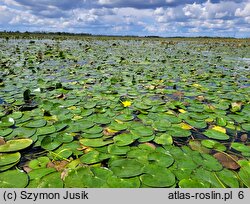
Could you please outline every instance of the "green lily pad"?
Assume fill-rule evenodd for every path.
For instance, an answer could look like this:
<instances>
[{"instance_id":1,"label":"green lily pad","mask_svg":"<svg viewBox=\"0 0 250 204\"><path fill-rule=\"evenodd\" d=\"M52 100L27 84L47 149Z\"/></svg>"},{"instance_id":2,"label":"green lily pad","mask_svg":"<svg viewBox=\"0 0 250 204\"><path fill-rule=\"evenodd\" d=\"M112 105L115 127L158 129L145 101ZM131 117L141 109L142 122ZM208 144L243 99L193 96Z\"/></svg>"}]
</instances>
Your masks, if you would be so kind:
<instances>
[{"instance_id":1,"label":"green lily pad","mask_svg":"<svg viewBox=\"0 0 250 204\"><path fill-rule=\"evenodd\" d=\"M140 178L141 182L146 185L152 187L169 187L175 184L175 175L168 169L164 167L151 164L151 165L146 166L144 169L145 174L141 175Z\"/></svg>"},{"instance_id":2,"label":"green lily pad","mask_svg":"<svg viewBox=\"0 0 250 204\"><path fill-rule=\"evenodd\" d=\"M46 126L38 128L37 129L37 133L35 134L40 135L46 135L51 134L56 132L56 130L55 126L51 125L53 126Z\"/></svg>"},{"instance_id":3,"label":"green lily pad","mask_svg":"<svg viewBox=\"0 0 250 204\"><path fill-rule=\"evenodd\" d=\"M87 133L82 133L81 136L83 138L92 139L96 138L100 138L104 136L103 135L102 133L91 134Z\"/></svg>"},{"instance_id":4,"label":"green lily pad","mask_svg":"<svg viewBox=\"0 0 250 204\"><path fill-rule=\"evenodd\" d=\"M181 121L181 119L173 115L171 115L167 114L165 117L165 119L174 124L180 123Z\"/></svg>"},{"instance_id":5,"label":"green lily pad","mask_svg":"<svg viewBox=\"0 0 250 204\"><path fill-rule=\"evenodd\" d=\"M71 128L72 132L79 132L86 129L90 128L94 126L94 123L92 121L86 120L80 120L75 122L71 125L70 126L70 130Z\"/></svg>"},{"instance_id":6,"label":"green lily pad","mask_svg":"<svg viewBox=\"0 0 250 204\"><path fill-rule=\"evenodd\" d=\"M117 120L124 121L130 121L134 119L134 116L132 115L124 114L120 114L122 115L118 115L116 118Z\"/></svg>"},{"instance_id":7,"label":"green lily pad","mask_svg":"<svg viewBox=\"0 0 250 204\"><path fill-rule=\"evenodd\" d=\"M92 151L91 151L85 154L80 157L80 161L85 164L93 164L98 163L111 157L110 156L110 155L98 152L99 151L94 150Z\"/></svg>"},{"instance_id":8,"label":"green lily pad","mask_svg":"<svg viewBox=\"0 0 250 204\"><path fill-rule=\"evenodd\" d=\"M46 166L50 161L51 160L47 157L39 157L39 158L32 160L29 162L29 166L32 170L33 169L45 168Z\"/></svg>"},{"instance_id":9,"label":"green lily pad","mask_svg":"<svg viewBox=\"0 0 250 204\"><path fill-rule=\"evenodd\" d=\"M147 150L138 148L134 148L132 147L130 151L127 153L127 157L131 159L136 159L142 163L145 164L143 163L147 164L148 162L148 155L152 152L154 151L152 150Z\"/></svg>"},{"instance_id":10,"label":"green lily pad","mask_svg":"<svg viewBox=\"0 0 250 204\"><path fill-rule=\"evenodd\" d=\"M113 130L118 131L119 131L127 129L127 125L124 123L122 123L112 122L108 127Z\"/></svg>"},{"instance_id":11,"label":"green lily pad","mask_svg":"<svg viewBox=\"0 0 250 204\"><path fill-rule=\"evenodd\" d=\"M45 168L40 168L34 169L28 173L30 180L36 179L40 179L46 175L52 173L56 171L56 169L54 168L47 168L43 167Z\"/></svg>"},{"instance_id":12,"label":"green lily pad","mask_svg":"<svg viewBox=\"0 0 250 204\"><path fill-rule=\"evenodd\" d=\"M72 141L73 141L74 138L72 134L66 133L61 133L56 136L56 140L62 143L68 143Z\"/></svg>"},{"instance_id":13,"label":"green lily pad","mask_svg":"<svg viewBox=\"0 0 250 204\"><path fill-rule=\"evenodd\" d=\"M128 178L120 178L116 176L110 176L112 177L108 177L107 182L108 186L111 188L139 188L141 184L140 179L138 177Z\"/></svg>"},{"instance_id":14,"label":"green lily pad","mask_svg":"<svg viewBox=\"0 0 250 204\"><path fill-rule=\"evenodd\" d=\"M246 163L241 162L243 163L240 163L241 167L239 172L238 174L240 178L246 187L250 188L250 178L249 180L250 176L250 162L248 161L244 162Z\"/></svg>"},{"instance_id":15,"label":"green lily pad","mask_svg":"<svg viewBox=\"0 0 250 204\"><path fill-rule=\"evenodd\" d=\"M62 142L57 140L56 137L47 136L43 138L41 142L41 147L44 149L49 150L53 150L59 147L62 143Z\"/></svg>"},{"instance_id":16,"label":"green lily pad","mask_svg":"<svg viewBox=\"0 0 250 204\"><path fill-rule=\"evenodd\" d=\"M10 117L3 117L2 119L1 117L0 124L0 128L4 128L13 126L15 123L14 119Z\"/></svg>"},{"instance_id":17,"label":"green lily pad","mask_svg":"<svg viewBox=\"0 0 250 204\"><path fill-rule=\"evenodd\" d=\"M44 176L40 179L35 179L31 180L31 181L27 187L30 188L63 188L64 185L62 180L61 177L61 173L59 172L53 172Z\"/></svg>"},{"instance_id":18,"label":"green lily pad","mask_svg":"<svg viewBox=\"0 0 250 204\"><path fill-rule=\"evenodd\" d=\"M241 143L240 143L235 142L231 143L231 148L232 148L240 152L243 152L250 153L250 146L247 146Z\"/></svg>"},{"instance_id":19,"label":"green lily pad","mask_svg":"<svg viewBox=\"0 0 250 204\"><path fill-rule=\"evenodd\" d=\"M9 116L14 119L20 119L23 115L23 113L19 111L15 112L14 112L11 114Z\"/></svg>"},{"instance_id":20,"label":"green lily pad","mask_svg":"<svg viewBox=\"0 0 250 204\"><path fill-rule=\"evenodd\" d=\"M118 146L125 146L130 144L134 142L134 136L130 134L122 133L124 134L120 134L114 137L113 136L114 143Z\"/></svg>"},{"instance_id":21,"label":"green lily pad","mask_svg":"<svg viewBox=\"0 0 250 204\"><path fill-rule=\"evenodd\" d=\"M91 171L89 167L83 167L77 170L73 170L69 171L68 175L65 178L64 182L65 188L83 188L87 187L87 182L85 181L89 179L93 176L94 176L93 172Z\"/></svg>"},{"instance_id":22,"label":"green lily pad","mask_svg":"<svg viewBox=\"0 0 250 204\"><path fill-rule=\"evenodd\" d=\"M29 139L17 139L15 140L10 140L5 143L5 144L0 146L0 152L9 152L18 151L26 148L30 146L33 142L33 140Z\"/></svg>"},{"instance_id":23,"label":"green lily pad","mask_svg":"<svg viewBox=\"0 0 250 204\"><path fill-rule=\"evenodd\" d=\"M156 136L154 140L155 143L162 145L172 145L173 143L173 139L171 135L164 133L159 136Z\"/></svg>"},{"instance_id":24,"label":"green lily pad","mask_svg":"<svg viewBox=\"0 0 250 204\"><path fill-rule=\"evenodd\" d=\"M197 140L191 140L190 139L189 144L192 150L195 150L201 153L208 153L211 151L209 149L201 145L201 142Z\"/></svg>"},{"instance_id":25,"label":"green lily pad","mask_svg":"<svg viewBox=\"0 0 250 204\"><path fill-rule=\"evenodd\" d=\"M168 129L168 134L169 134L173 137L189 137L191 134L192 133L188 130L186 130L176 126L177 127L172 127Z\"/></svg>"},{"instance_id":26,"label":"green lily pad","mask_svg":"<svg viewBox=\"0 0 250 204\"><path fill-rule=\"evenodd\" d=\"M150 162L150 163L160 166L168 167L172 165L174 161L174 159L170 154L166 154L159 152L153 152L149 154L148 155L148 159Z\"/></svg>"},{"instance_id":27,"label":"green lily pad","mask_svg":"<svg viewBox=\"0 0 250 204\"><path fill-rule=\"evenodd\" d=\"M211 149L214 149L220 151L225 151L226 149L226 147L222 144L216 141L212 140L202 140L201 143L204 147Z\"/></svg>"},{"instance_id":28,"label":"green lily pad","mask_svg":"<svg viewBox=\"0 0 250 204\"><path fill-rule=\"evenodd\" d=\"M102 132L103 130L103 128L99 126L96 125L88 129L84 129L83 132L90 134L97 134Z\"/></svg>"},{"instance_id":29,"label":"green lily pad","mask_svg":"<svg viewBox=\"0 0 250 204\"><path fill-rule=\"evenodd\" d=\"M87 188L104 188L108 187L107 180L107 179L113 175L113 172L106 168L100 167L91 167L90 170L92 171L93 175L93 176L88 179L85 180Z\"/></svg>"},{"instance_id":30,"label":"green lily pad","mask_svg":"<svg viewBox=\"0 0 250 204\"><path fill-rule=\"evenodd\" d=\"M22 172L18 170L10 170L8 171L7 171L0 173L0 188L23 188L27 186L28 182L28 176L27 174Z\"/></svg>"},{"instance_id":31,"label":"green lily pad","mask_svg":"<svg viewBox=\"0 0 250 204\"><path fill-rule=\"evenodd\" d=\"M184 179L180 180L178 184L180 188L205 188L207 187L206 184L202 183L203 182L195 179L190 179L190 178L188 179Z\"/></svg>"},{"instance_id":32,"label":"green lily pad","mask_svg":"<svg viewBox=\"0 0 250 204\"><path fill-rule=\"evenodd\" d=\"M117 159L119 160L115 160L110 163L110 170L114 172L115 175L121 178L127 178L137 176L143 173L143 169L144 165L135 159Z\"/></svg>"},{"instance_id":33,"label":"green lily pad","mask_svg":"<svg viewBox=\"0 0 250 204\"><path fill-rule=\"evenodd\" d=\"M44 127L47 123L47 121L43 119L37 119L39 120L34 120L30 122L29 121L26 125L25 123L25 127L31 128L35 128Z\"/></svg>"},{"instance_id":34,"label":"green lily pad","mask_svg":"<svg viewBox=\"0 0 250 204\"><path fill-rule=\"evenodd\" d=\"M246 131L250 131L250 123L245 123L241 125L244 130Z\"/></svg>"},{"instance_id":35,"label":"green lily pad","mask_svg":"<svg viewBox=\"0 0 250 204\"><path fill-rule=\"evenodd\" d=\"M202 158L201 159L197 157L194 161L195 162L198 164L202 165L204 168L210 171L218 171L222 170L223 166L219 163L219 161L212 156L208 154L201 154Z\"/></svg>"},{"instance_id":36,"label":"green lily pad","mask_svg":"<svg viewBox=\"0 0 250 204\"><path fill-rule=\"evenodd\" d=\"M100 147L105 146L114 142L112 140L108 140L104 141L102 138L88 139L84 139L86 138L82 139L79 140L81 144L85 145L83 146L94 147Z\"/></svg>"},{"instance_id":37,"label":"green lily pad","mask_svg":"<svg viewBox=\"0 0 250 204\"><path fill-rule=\"evenodd\" d=\"M134 129L131 129L131 133L136 136L141 137L145 137L153 135L154 132L153 131L151 127L147 126L138 125L138 126L132 128Z\"/></svg>"},{"instance_id":38,"label":"green lily pad","mask_svg":"<svg viewBox=\"0 0 250 204\"><path fill-rule=\"evenodd\" d=\"M228 187L233 188L239 188L239 184L238 179L236 173L233 172L227 169L223 169L222 171L216 172L216 174L221 181Z\"/></svg>"},{"instance_id":39,"label":"green lily pad","mask_svg":"<svg viewBox=\"0 0 250 204\"><path fill-rule=\"evenodd\" d=\"M140 137L138 140L138 142L142 143L149 142L153 140L154 140L155 136L156 135L152 135L150 136Z\"/></svg>"},{"instance_id":40,"label":"green lily pad","mask_svg":"<svg viewBox=\"0 0 250 204\"><path fill-rule=\"evenodd\" d=\"M0 130L1 132L0 133L0 137L4 137L12 133L13 131L13 129L9 128L5 128L7 129Z\"/></svg>"},{"instance_id":41,"label":"green lily pad","mask_svg":"<svg viewBox=\"0 0 250 204\"><path fill-rule=\"evenodd\" d=\"M212 188L221 188L225 186L220 182L222 181L218 180L216 175L215 172L213 172L206 170L202 168L198 168L195 172L194 171L191 177L193 179L198 180L206 185L207 188L211 187Z\"/></svg>"},{"instance_id":42,"label":"green lily pad","mask_svg":"<svg viewBox=\"0 0 250 204\"><path fill-rule=\"evenodd\" d=\"M88 102L84 103L83 107L87 109L91 109L95 107L97 104L97 103L93 101L94 102Z\"/></svg>"},{"instance_id":43,"label":"green lily pad","mask_svg":"<svg viewBox=\"0 0 250 204\"><path fill-rule=\"evenodd\" d=\"M86 109L81 111L81 116L84 117L90 116L93 112L93 109Z\"/></svg>"},{"instance_id":44,"label":"green lily pad","mask_svg":"<svg viewBox=\"0 0 250 204\"><path fill-rule=\"evenodd\" d=\"M17 161L17 162L6 165L0 166L0 172L3 171L5 171L13 167L18 164L19 161Z\"/></svg>"},{"instance_id":45,"label":"green lily pad","mask_svg":"<svg viewBox=\"0 0 250 204\"><path fill-rule=\"evenodd\" d=\"M154 130L162 132L166 131L168 128L169 126L170 128L171 124L168 120L160 120L158 121L154 121L152 125L152 126L154 129Z\"/></svg>"},{"instance_id":46,"label":"green lily pad","mask_svg":"<svg viewBox=\"0 0 250 204\"><path fill-rule=\"evenodd\" d=\"M99 114L94 115L91 119L92 121L98 124L106 125L110 123L111 122L110 118L109 118L106 116Z\"/></svg>"},{"instance_id":47,"label":"green lily pad","mask_svg":"<svg viewBox=\"0 0 250 204\"><path fill-rule=\"evenodd\" d=\"M210 138L220 140L228 140L229 138L230 137L226 134L212 129L208 129L210 130L206 130L203 134Z\"/></svg>"},{"instance_id":48,"label":"green lily pad","mask_svg":"<svg viewBox=\"0 0 250 204\"><path fill-rule=\"evenodd\" d=\"M115 144L112 144L108 146L108 151L110 154L119 155L125 155L130 149L130 147L128 146L119 146Z\"/></svg>"},{"instance_id":49,"label":"green lily pad","mask_svg":"<svg viewBox=\"0 0 250 204\"><path fill-rule=\"evenodd\" d=\"M19 137L23 137L28 138L32 136L36 133L36 128L31 128L21 127L17 127L19 128L15 128L11 134L11 135Z\"/></svg>"},{"instance_id":50,"label":"green lily pad","mask_svg":"<svg viewBox=\"0 0 250 204\"><path fill-rule=\"evenodd\" d=\"M14 163L18 162L20 160L21 156L22 155L18 152L14 153L0 153L0 166L8 165Z\"/></svg>"},{"instance_id":51,"label":"green lily pad","mask_svg":"<svg viewBox=\"0 0 250 204\"><path fill-rule=\"evenodd\" d=\"M195 120L191 119L185 119L186 122L193 127L200 129L206 128L207 125L205 121L204 120L200 121Z\"/></svg>"}]
</instances>

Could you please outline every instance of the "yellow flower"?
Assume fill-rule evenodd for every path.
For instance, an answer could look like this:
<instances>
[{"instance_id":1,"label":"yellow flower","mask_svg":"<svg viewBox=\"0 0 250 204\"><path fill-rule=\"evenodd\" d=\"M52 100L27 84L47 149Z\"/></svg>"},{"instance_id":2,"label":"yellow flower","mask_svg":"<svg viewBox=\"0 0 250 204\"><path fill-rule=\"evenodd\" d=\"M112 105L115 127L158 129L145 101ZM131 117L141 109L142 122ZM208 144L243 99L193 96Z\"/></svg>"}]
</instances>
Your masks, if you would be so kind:
<instances>
[{"instance_id":1,"label":"yellow flower","mask_svg":"<svg viewBox=\"0 0 250 204\"><path fill-rule=\"evenodd\" d=\"M123 106L126 107L130 107L132 103L131 101L122 101Z\"/></svg>"}]
</instances>

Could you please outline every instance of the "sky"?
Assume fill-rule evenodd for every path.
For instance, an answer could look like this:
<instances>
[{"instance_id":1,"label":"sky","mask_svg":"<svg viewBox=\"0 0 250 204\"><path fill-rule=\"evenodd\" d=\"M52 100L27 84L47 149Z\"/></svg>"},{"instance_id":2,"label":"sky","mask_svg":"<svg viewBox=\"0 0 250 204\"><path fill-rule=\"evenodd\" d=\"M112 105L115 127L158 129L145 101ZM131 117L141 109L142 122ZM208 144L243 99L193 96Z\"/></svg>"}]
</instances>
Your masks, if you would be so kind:
<instances>
[{"instance_id":1,"label":"sky","mask_svg":"<svg viewBox=\"0 0 250 204\"><path fill-rule=\"evenodd\" d=\"M192 37L193 36L203 36L234 37L241 38L250 37L250 0L185 0L181 1L173 0L0 0L0 31L18 31L22 32L29 31L67 32L78 33L84 33L110 35L120 35L157 36L169 37L178 36Z\"/></svg>"}]
</instances>

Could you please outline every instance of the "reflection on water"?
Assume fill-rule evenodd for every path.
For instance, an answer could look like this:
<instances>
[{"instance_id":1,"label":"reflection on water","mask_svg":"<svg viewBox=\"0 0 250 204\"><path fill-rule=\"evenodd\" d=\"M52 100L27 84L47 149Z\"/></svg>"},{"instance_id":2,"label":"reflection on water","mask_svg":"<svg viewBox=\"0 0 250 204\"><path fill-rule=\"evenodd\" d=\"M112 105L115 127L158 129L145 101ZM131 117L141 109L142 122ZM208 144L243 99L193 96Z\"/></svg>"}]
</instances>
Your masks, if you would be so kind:
<instances>
[{"instance_id":1,"label":"reflection on water","mask_svg":"<svg viewBox=\"0 0 250 204\"><path fill-rule=\"evenodd\" d=\"M4 104L5 102L1 97L0 100L0 104Z\"/></svg>"}]
</instances>

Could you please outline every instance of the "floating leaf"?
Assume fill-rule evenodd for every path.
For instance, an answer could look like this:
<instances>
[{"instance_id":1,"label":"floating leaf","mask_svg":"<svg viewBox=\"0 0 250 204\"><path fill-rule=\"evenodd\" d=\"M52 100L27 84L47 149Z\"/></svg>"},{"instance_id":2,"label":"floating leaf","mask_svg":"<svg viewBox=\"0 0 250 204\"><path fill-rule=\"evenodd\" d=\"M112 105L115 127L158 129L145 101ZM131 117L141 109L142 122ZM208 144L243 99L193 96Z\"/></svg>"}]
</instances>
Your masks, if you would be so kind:
<instances>
[{"instance_id":1,"label":"floating leaf","mask_svg":"<svg viewBox=\"0 0 250 204\"><path fill-rule=\"evenodd\" d=\"M10 170L8 171L7 171L0 173L0 188L23 188L27 186L28 182L28 176L27 174L22 172L18 170Z\"/></svg>"},{"instance_id":2,"label":"floating leaf","mask_svg":"<svg viewBox=\"0 0 250 204\"><path fill-rule=\"evenodd\" d=\"M112 177L108 177L107 182L108 186L111 188L139 188L141 184L140 181L141 180L137 177L129 178L120 178L116 176L110 176Z\"/></svg>"},{"instance_id":3,"label":"floating leaf","mask_svg":"<svg viewBox=\"0 0 250 204\"><path fill-rule=\"evenodd\" d=\"M14 153L0 153L0 166L8 165L12 163L15 163L19 161L21 157L21 154L18 152Z\"/></svg>"},{"instance_id":4,"label":"floating leaf","mask_svg":"<svg viewBox=\"0 0 250 204\"><path fill-rule=\"evenodd\" d=\"M13 129L9 128L7 128L3 130L0 130L1 132L0 133L0 137L4 137L12 133L13 131Z\"/></svg>"},{"instance_id":5,"label":"floating leaf","mask_svg":"<svg viewBox=\"0 0 250 204\"><path fill-rule=\"evenodd\" d=\"M165 154L160 152L153 152L149 154L148 155L148 160L153 164L160 166L168 167L172 165L174 161L173 157L169 154Z\"/></svg>"},{"instance_id":6,"label":"floating leaf","mask_svg":"<svg viewBox=\"0 0 250 204\"><path fill-rule=\"evenodd\" d=\"M25 127L34 128L44 127L46 124L47 123L46 120L40 119L38 120L34 120L30 122L29 121L26 125L25 123Z\"/></svg>"},{"instance_id":7,"label":"floating leaf","mask_svg":"<svg viewBox=\"0 0 250 204\"><path fill-rule=\"evenodd\" d=\"M172 145L173 141L173 139L171 135L167 134L163 133L165 134L159 135L161 136L156 136L154 140L155 143L163 145Z\"/></svg>"},{"instance_id":8,"label":"floating leaf","mask_svg":"<svg viewBox=\"0 0 250 204\"><path fill-rule=\"evenodd\" d=\"M231 188L239 188L239 184L238 179L236 175L237 174L227 169L223 169L222 171L216 172L216 174L223 183L227 186Z\"/></svg>"},{"instance_id":9,"label":"floating leaf","mask_svg":"<svg viewBox=\"0 0 250 204\"><path fill-rule=\"evenodd\" d=\"M49 150L53 150L59 147L62 143L62 142L57 140L56 137L46 136L46 138L45 136L41 142L41 147L44 149Z\"/></svg>"},{"instance_id":10,"label":"floating leaf","mask_svg":"<svg viewBox=\"0 0 250 204\"><path fill-rule=\"evenodd\" d=\"M195 150L201 153L209 153L210 151L210 150L203 146L202 146L200 141L196 140L191 140L190 139L189 144L192 150Z\"/></svg>"},{"instance_id":11,"label":"floating leaf","mask_svg":"<svg viewBox=\"0 0 250 204\"><path fill-rule=\"evenodd\" d=\"M226 133L226 129L222 127L218 126L214 126L213 125L212 130L215 130L222 133Z\"/></svg>"},{"instance_id":12,"label":"floating leaf","mask_svg":"<svg viewBox=\"0 0 250 204\"><path fill-rule=\"evenodd\" d=\"M188 178L190 179L184 179L180 180L178 184L180 188L205 188L207 187L206 184L202 183L203 182L195 179Z\"/></svg>"},{"instance_id":13,"label":"floating leaf","mask_svg":"<svg viewBox=\"0 0 250 204\"><path fill-rule=\"evenodd\" d=\"M228 140L229 138L230 137L226 134L221 132L219 132L215 130L209 129L210 130L206 130L203 134L210 138L220 140Z\"/></svg>"},{"instance_id":14,"label":"floating leaf","mask_svg":"<svg viewBox=\"0 0 250 204\"><path fill-rule=\"evenodd\" d=\"M225 151L226 149L226 147L222 144L216 141L212 140L202 140L201 143L203 146L208 148L213 149L220 151Z\"/></svg>"},{"instance_id":15,"label":"floating leaf","mask_svg":"<svg viewBox=\"0 0 250 204\"><path fill-rule=\"evenodd\" d=\"M106 159L110 158L110 155L98 152L99 151L94 150L92 151L91 151L87 153L80 157L80 161L86 164L91 164L98 163Z\"/></svg>"},{"instance_id":16,"label":"floating leaf","mask_svg":"<svg viewBox=\"0 0 250 204\"><path fill-rule=\"evenodd\" d=\"M245 152L250 153L250 146L247 146L241 143L233 142L232 144L231 142L231 147L236 150L240 152Z\"/></svg>"},{"instance_id":17,"label":"floating leaf","mask_svg":"<svg viewBox=\"0 0 250 204\"><path fill-rule=\"evenodd\" d=\"M250 178L249 180L250 176L250 162L248 162L250 161L246 162L246 164L242 165L241 163L241 167L240 170L238 174L240 178L247 187L250 188Z\"/></svg>"},{"instance_id":18,"label":"floating leaf","mask_svg":"<svg viewBox=\"0 0 250 204\"><path fill-rule=\"evenodd\" d=\"M177 127L172 127L168 129L168 133L173 137L187 137L191 135L191 132L188 130L182 129L181 127L175 126Z\"/></svg>"},{"instance_id":19,"label":"floating leaf","mask_svg":"<svg viewBox=\"0 0 250 204\"><path fill-rule=\"evenodd\" d=\"M152 187L169 187L175 184L175 177L173 173L165 167L154 165L151 164L151 165L146 166L144 169L145 174L141 175L140 178L141 182L146 185Z\"/></svg>"},{"instance_id":20,"label":"floating leaf","mask_svg":"<svg viewBox=\"0 0 250 204\"><path fill-rule=\"evenodd\" d=\"M0 129L2 127L3 128L10 127L14 125L15 123L14 119L10 117L3 117L2 119L1 117L0 124Z\"/></svg>"},{"instance_id":21,"label":"floating leaf","mask_svg":"<svg viewBox=\"0 0 250 204\"><path fill-rule=\"evenodd\" d=\"M29 166L32 170L33 169L45 168L46 166L50 161L51 160L47 157L39 157L39 158L32 160L29 162Z\"/></svg>"},{"instance_id":22,"label":"floating leaf","mask_svg":"<svg viewBox=\"0 0 250 204\"><path fill-rule=\"evenodd\" d=\"M144 126L138 125L138 126L133 128L131 131L132 134L139 137L145 137L150 136L154 133L153 132L152 128L148 127L149 126Z\"/></svg>"},{"instance_id":23,"label":"floating leaf","mask_svg":"<svg viewBox=\"0 0 250 204\"><path fill-rule=\"evenodd\" d=\"M108 147L108 151L110 154L119 155L125 155L130 149L130 147L128 146L118 146L115 144L110 145Z\"/></svg>"},{"instance_id":24,"label":"floating leaf","mask_svg":"<svg viewBox=\"0 0 250 204\"><path fill-rule=\"evenodd\" d=\"M0 152L9 152L18 151L26 148L30 146L33 142L33 140L29 139L17 139L15 140L11 140L7 141L4 145L0 145Z\"/></svg>"},{"instance_id":25,"label":"floating leaf","mask_svg":"<svg viewBox=\"0 0 250 204\"><path fill-rule=\"evenodd\" d=\"M56 171L56 169L54 168L37 168L39 169L34 169L32 170L28 173L30 180L36 179L40 179L46 175Z\"/></svg>"},{"instance_id":26,"label":"floating leaf","mask_svg":"<svg viewBox=\"0 0 250 204\"><path fill-rule=\"evenodd\" d=\"M122 178L126 178L133 177L139 175L143 173L143 167L145 166L138 161L134 159L119 159L121 160L116 160L111 162L110 166L110 170L114 172L115 175Z\"/></svg>"},{"instance_id":27,"label":"floating leaf","mask_svg":"<svg viewBox=\"0 0 250 204\"><path fill-rule=\"evenodd\" d=\"M107 140L105 141L101 138L96 138L94 139L81 139L79 140L81 144L85 145L83 146L94 147L100 147L105 146L114 142L111 140Z\"/></svg>"},{"instance_id":28,"label":"floating leaf","mask_svg":"<svg viewBox=\"0 0 250 204\"><path fill-rule=\"evenodd\" d=\"M125 134L120 134L116 136L113 138L114 142L117 146L125 146L130 144L134 142L134 138L133 135L124 133Z\"/></svg>"},{"instance_id":29,"label":"floating leaf","mask_svg":"<svg viewBox=\"0 0 250 204\"><path fill-rule=\"evenodd\" d=\"M238 159L237 156L228 154L226 153L219 152L213 155L225 168L226 168L235 170L239 168L240 167L238 163L237 162Z\"/></svg>"},{"instance_id":30,"label":"floating leaf","mask_svg":"<svg viewBox=\"0 0 250 204\"><path fill-rule=\"evenodd\" d=\"M40 179L33 179L31 182L28 187L31 188L63 188L64 185L62 180L60 176L62 174L59 172L53 172L44 176Z\"/></svg>"},{"instance_id":31,"label":"floating leaf","mask_svg":"<svg viewBox=\"0 0 250 204\"><path fill-rule=\"evenodd\" d=\"M56 130L55 126L51 125L53 126L47 126L41 127L37 129L37 135L44 135L51 134L56 132Z\"/></svg>"},{"instance_id":32,"label":"floating leaf","mask_svg":"<svg viewBox=\"0 0 250 204\"><path fill-rule=\"evenodd\" d=\"M89 167L83 167L77 170L73 170L69 171L68 175L65 178L65 179L64 183L66 188L83 188L87 187L87 183L86 180L88 180L94 175L92 171L91 171Z\"/></svg>"}]
</instances>

